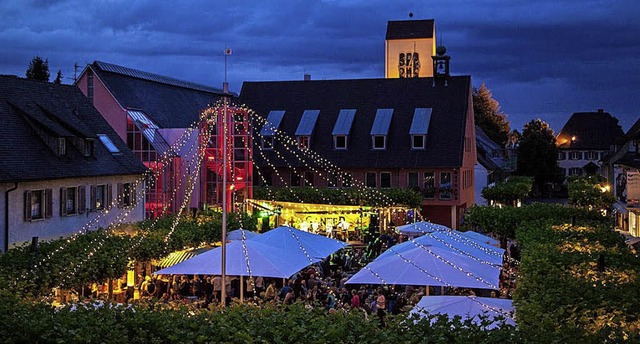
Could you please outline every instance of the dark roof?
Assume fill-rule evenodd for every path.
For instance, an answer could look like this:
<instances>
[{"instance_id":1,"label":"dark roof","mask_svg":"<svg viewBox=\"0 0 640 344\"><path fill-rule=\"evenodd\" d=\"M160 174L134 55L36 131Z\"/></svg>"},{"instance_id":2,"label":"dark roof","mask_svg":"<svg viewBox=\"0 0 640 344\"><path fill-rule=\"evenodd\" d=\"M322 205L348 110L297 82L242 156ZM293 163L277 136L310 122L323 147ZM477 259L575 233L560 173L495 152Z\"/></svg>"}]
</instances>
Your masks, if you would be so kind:
<instances>
[{"instance_id":1,"label":"dark roof","mask_svg":"<svg viewBox=\"0 0 640 344\"><path fill-rule=\"evenodd\" d=\"M404 39L427 38L433 38L435 22L432 18L427 20L413 20L393 21L389 21L387 27L386 40L394 39Z\"/></svg>"},{"instance_id":2,"label":"dark roof","mask_svg":"<svg viewBox=\"0 0 640 344\"><path fill-rule=\"evenodd\" d=\"M579 112L573 114L559 133L556 139L557 145L559 149L587 149L608 150L624 133L622 129L618 123L618 119L603 111L594 112ZM575 141L571 139L575 136Z\"/></svg>"},{"instance_id":3,"label":"dark roof","mask_svg":"<svg viewBox=\"0 0 640 344\"><path fill-rule=\"evenodd\" d=\"M271 110L286 110L280 129L292 138L305 110L320 110L310 148L339 166L346 168L384 167L411 168L456 167L462 164L464 137L470 94L471 81L469 76L457 76L449 78L448 87L439 82L433 87L433 78L330 80L270 82L244 82L239 100L246 104L260 116L266 118ZM409 133L415 108L432 108L427 140L427 150L412 150ZM371 131L377 109L394 108L388 137L386 150L371 150ZM347 150L334 150L332 132L341 109L357 109L351 129ZM260 163L259 154L254 154Z\"/></svg>"},{"instance_id":4,"label":"dark roof","mask_svg":"<svg viewBox=\"0 0 640 344\"><path fill-rule=\"evenodd\" d=\"M198 120L200 112L211 103L217 101L222 91L218 89L176 79L103 62L96 61L89 66L96 74L122 106L128 109L143 110L161 128L185 128L189 127Z\"/></svg>"},{"instance_id":5,"label":"dark roof","mask_svg":"<svg viewBox=\"0 0 640 344\"><path fill-rule=\"evenodd\" d=\"M0 158L2 162L0 166L0 181L15 181L38 180L95 176L141 174L147 169L128 149L115 132L86 98L75 86L38 82L15 77L0 77L0 117L2 124L0 128ZM45 141L47 137L54 140L61 137L67 138L67 154L61 157L55 153ZM94 139L94 157L84 157L84 152L72 142L77 139L84 143L84 139ZM97 138L97 134L106 134L122 153L112 155Z\"/></svg>"},{"instance_id":6,"label":"dark roof","mask_svg":"<svg viewBox=\"0 0 640 344\"><path fill-rule=\"evenodd\" d=\"M631 127L627 132L623 138L618 142L616 143L620 144L623 144L628 141L640 139L640 117Z\"/></svg>"},{"instance_id":7,"label":"dark roof","mask_svg":"<svg viewBox=\"0 0 640 344\"><path fill-rule=\"evenodd\" d=\"M616 161L615 160L615 164L623 165L628 167L635 168L640 168L640 154L639 154L635 152L627 152L626 154Z\"/></svg>"}]
</instances>

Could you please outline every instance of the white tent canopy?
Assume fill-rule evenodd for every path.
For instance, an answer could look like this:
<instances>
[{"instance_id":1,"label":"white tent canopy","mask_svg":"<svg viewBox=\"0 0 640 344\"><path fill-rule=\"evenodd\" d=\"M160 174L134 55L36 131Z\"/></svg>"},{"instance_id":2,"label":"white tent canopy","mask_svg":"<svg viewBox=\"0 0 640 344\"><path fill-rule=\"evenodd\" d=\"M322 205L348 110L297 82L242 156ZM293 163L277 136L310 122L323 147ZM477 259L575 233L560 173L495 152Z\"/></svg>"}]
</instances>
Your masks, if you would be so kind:
<instances>
[{"instance_id":1,"label":"white tent canopy","mask_svg":"<svg viewBox=\"0 0 640 344\"><path fill-rule=\"evenodd\" d=\"M482 262L462 254L452 251L451 248L426 244L412 247L405 246L396 251L396 246L389 248L383 254L367 265L347 281L348 284L383 284L445 286L454 287L488 289L499 289L500 267Z\"/></svg>"},{"instance_id":2,"label":"white tent canopy","mask_svg":"<svg viewBox=\"0 0 640 344\"><path fill-rule=\"evenodd\" d=\"M280 248L289 254L302 254L314 259L323 259L335 252L347 246L347 243L320 235L315 234L303 231L287 226L280 226L252 238L251 241L259 242Z\"/></svg>"},{"instance_id":3,"label":"white tent canopy","mask_svg":"<svg viewBox=\"0 0 640 344\"><path fill-rule=\"evenodd\" d=\"M451 229L446 226L424 221L417 222L403 225L395 227L398 234L405 235L411 238L417 237L425 234L430 233L437 231L450 231Z\"/></svg>"},{"instance_id":4,"label":"white tent canopy","mask_svg":"<svg viewBox=\"0 0 640 344\"><path fill-rule=\"evenodd\" d=\"M234 230L227 233L226 238L228 241L239 240L246 239L250 239L260 234L258 233L247 230L241 229L236 229L238 230Z\"/></svg>"},{"instance_id":5,"label":"white tent canopy","mask_svg":"<svg viewBox=\"0 0 640 344\"><path fill-rule=\"evenodd\" d=\"M499 247L500 244L498 240L496 239L480 233L473 231L469 230L471 231L461 232L461 234L466 236L470 238L471 239L485 243L494 246Z\"/></svg>"},{"instance_id":6,"label":"white tent canopy","mask_svg":"<svg viewBox=\"0 0 640 344\"><path fill-rule=\"evenodd\" d=\"M494 320L499 317L503 317L506 324L512 325L516 325L513 314L515 310L511 300L507 299L490 298L471 296L424 296L412 310L410 314L418 314L421 318L431 314L443 314L448 315L451 319L455 316L461 316L463 321L466 319L471 318L474 323L480 324L482 315ZM502 323L495 321L486 328L491 329L496 327ZM434 318L432 322L438 320Z\"/></svg>"}]
</instances>

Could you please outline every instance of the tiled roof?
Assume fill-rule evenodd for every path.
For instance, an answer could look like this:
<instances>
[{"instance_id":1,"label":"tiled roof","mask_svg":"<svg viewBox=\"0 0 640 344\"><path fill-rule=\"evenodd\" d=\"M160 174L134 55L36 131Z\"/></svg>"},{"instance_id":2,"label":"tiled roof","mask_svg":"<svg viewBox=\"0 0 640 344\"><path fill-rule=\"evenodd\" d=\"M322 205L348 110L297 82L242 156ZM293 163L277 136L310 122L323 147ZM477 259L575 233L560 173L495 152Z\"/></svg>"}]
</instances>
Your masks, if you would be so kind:
<instances>
[{"instance_id":1,"label":"tiled roof","mask_svg":"<svg viewBox=\"0 0 640 344\"><path fill-rule=\"evenodd\" d=\"M449 78L448 87L440 83L433 87L433 78L332 80L269 82L244 82L239 100L265 119L270 110L286 110L279 129L292 138L305 110L320 110L310 148L342 168L415 168L456 167L462 164L465 125L470 95L470 76L457 76ZM411 150L410 129L416 108L432 108L425 150ZM391 122L385 150L372 150L371 130L378 109L393 109L393 118ZM342 109L357 109L350 132L347 150L334 150L332 131ZM279 159L272 159L276 165L280 163ZM259 154L254 154L259 163Z\"/></svg>"},{"instance_id":2,"label":"tiled roof","mask_svg":"<svg viewBox=\"0 0 640 344\"><path fill-rule=\"evenodd\" d=\"M109 125L81 92L74 86L37 82L15 77L0 76L0 150L1 163L0 168L0 181L14 182L19 181L114 175L142 174L146 168L130 151ZM66 155L60 156L49 147L42 137L55 139L61 137L67 138ZM72 142L76 139L82 141L87 138L94 139L94 157L85 157L83 151ZM111 154L97 138L97 134L106 134L120 150L120 154Z\"/></svg>"},{"instance_id":3,"label":"tiled roof","mask_svg":"<svg viewBox=\"0 0 640 344\"><path fill-rule=\"evenodd\" d=\"M432 19L427 20L413 20L393 21L389 21L387 27L386 38L387 40L394 39L404 39L427 38L433 38L435 21Z\"/></svg>"},{"instance_id":4,"label":"tiled roof","mask_svg":"<svg viewBox=\"0 0 640 344\"><path fill-rule=\"evenodd\" d=\"M615 142L625 134L618 123L618 119L603 111L596 112L579 112L573 114L559 133L556 139L557 145L559 149L587 149L608 150L612 144L617 143ZM571 139L575 137L575 140Z\"/></svg>"},{"instance_id":5,"label":"tiled roof","mask_svg":"<svg viewBox=\"0 0 640 344\"><path fill-rule=\"evenodd\" d=\"M198 120L200 112L211 103L217 101L222 91L218 89L176 79L103 62L97 61L90 65L92 69L122 106L131 110L142 110L161 128L185 128L189 127Z\"/></svg>"}]
</instances>

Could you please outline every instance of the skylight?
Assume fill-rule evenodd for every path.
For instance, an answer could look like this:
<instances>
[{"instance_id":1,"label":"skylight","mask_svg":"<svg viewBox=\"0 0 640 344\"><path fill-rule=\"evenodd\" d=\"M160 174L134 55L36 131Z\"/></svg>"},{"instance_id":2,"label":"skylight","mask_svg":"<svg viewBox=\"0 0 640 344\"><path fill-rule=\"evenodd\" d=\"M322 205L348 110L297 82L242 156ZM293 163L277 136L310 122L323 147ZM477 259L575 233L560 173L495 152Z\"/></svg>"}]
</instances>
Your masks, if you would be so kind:
<instances>
[{"instance_id":1,"label":"skylight","mask_svg":"<svg viewBox=\"0 0 640 344\"><path fill-rule=\"evenodd\" d=\"M318 110L305 110L303 114L297 129L295 133L296 136L311 136L320 111Z\"/></svg>"},{"instance_id":2,"label":"skylight","mask_svg":"<svg viewBox=\"0 0 640 344\"><path fill-rule=\"evenodd\" d=\"M107 149L110 153L120 153L120 151L106 134L97 134L98 138L101 142Z\"/></svg>"},{"instance_id":3,"label":"skylight","mask_svg":"<svg viewBox=\"0 0 640 344\"><path fill-rule=\"evenodd\" d=\"M285 111L283 110L279 110L277 111L270 111L267 118L267 121L262 128L260 132L260 136L274 136L275 132L279 127L284 115Z\"/></svg>"}]
</instances>

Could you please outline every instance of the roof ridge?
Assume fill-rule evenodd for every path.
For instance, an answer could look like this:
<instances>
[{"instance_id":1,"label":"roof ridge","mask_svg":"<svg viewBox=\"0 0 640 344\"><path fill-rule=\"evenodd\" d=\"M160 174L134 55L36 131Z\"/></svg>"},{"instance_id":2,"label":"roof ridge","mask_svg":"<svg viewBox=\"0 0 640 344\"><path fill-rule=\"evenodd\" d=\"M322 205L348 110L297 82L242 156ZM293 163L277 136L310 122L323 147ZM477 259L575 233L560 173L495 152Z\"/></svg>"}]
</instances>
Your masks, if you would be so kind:
<instances>
[{"instance_id":1,"label":"roof ridge","mask_svg":"<svg viewBox=\"0 0 640 344\"><path fill-rule=\"evenodd\" d=\"M100 70L113 73L140 79L159 83L201 91L213 93L222 93L222 90L217 88L189 81L182 80L175 78L144 71L118 65L106 62L96 60L94 63Z\"/></svg>"}]
</instances>

